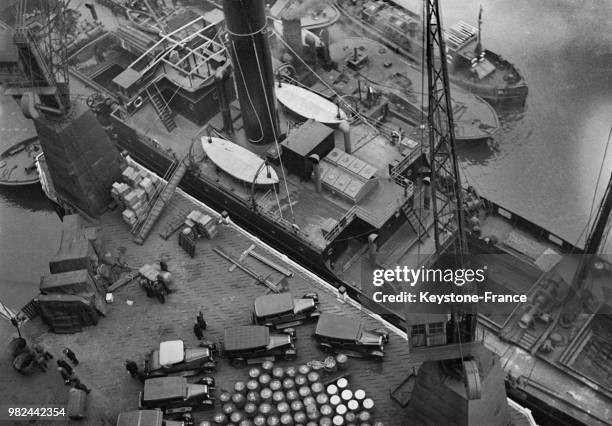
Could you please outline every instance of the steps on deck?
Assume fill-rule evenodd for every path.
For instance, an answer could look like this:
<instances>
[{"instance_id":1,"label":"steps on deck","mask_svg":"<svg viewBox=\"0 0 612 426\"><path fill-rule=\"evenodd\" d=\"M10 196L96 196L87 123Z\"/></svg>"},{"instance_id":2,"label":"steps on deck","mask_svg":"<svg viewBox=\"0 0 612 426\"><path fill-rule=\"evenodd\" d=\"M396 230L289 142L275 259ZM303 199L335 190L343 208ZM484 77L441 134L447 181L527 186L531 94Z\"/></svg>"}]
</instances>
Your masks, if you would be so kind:
<instances>
[{"instance_id":1,"label":"steps on deck","mask_svg":"<svg viewBox=\"0 0 612 426\"><path fill-rule=\"evenodd\" d=\"M141 227L137 228L136 234L134 241L138 244L143 244L146 238L168 202L172 197L182 178L185 174L187 169L187 164L184 158L178 165L172 175L168 180L167 183L153 204L153 205Z\"/></svg>"},{"instance_id":2,"label":"steps on deck","mask_svg":"<svg viewBox=\"0 0 612 426\"><path fill-rule=\"evenodd\" d=\"M153 105L155 110L168 132L172 132L177 126L173 118L172 111L169 106L164 99L159 89L155 83L153 83L145 90L150 99Z\"/></svg>"},{"instance_id":3,"label":"steps on deck","mask_svg":"<svg viewBox=\"0 0 612 426\"><path fill-rule=\"evenodd\" d=\"M411 205L410 207L408 204L403 204L401 209L409 224L417 236L420 242L423 236L428 234L427 230L422 222Z\"/></svg>"}]
</instances>

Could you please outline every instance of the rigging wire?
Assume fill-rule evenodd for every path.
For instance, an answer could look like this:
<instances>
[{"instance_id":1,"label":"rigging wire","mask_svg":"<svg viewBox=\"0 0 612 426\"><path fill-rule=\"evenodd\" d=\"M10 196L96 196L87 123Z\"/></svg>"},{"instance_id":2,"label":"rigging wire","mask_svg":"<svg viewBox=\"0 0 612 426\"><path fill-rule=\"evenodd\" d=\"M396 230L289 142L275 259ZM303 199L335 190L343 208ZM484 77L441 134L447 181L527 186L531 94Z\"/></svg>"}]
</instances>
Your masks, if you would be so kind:
<instances>
[{"instance_id":1,"label":"rigging wire","mask_svg":"<svg viewBox=\"0 0 612 426\"><path fill-rule=\"evenodd\" d=\"M276 128L270 107L269 101L264 80L263 72L261 68L261 65L255 43L254 36L250 36L258 68L258 73L262 84L262 88L266 102L266 108L272 129L276 148L280 154L280 148L277 134L276 133ZM291 198L281 154L279 158L280 167L286 192L287 192L287 197L293 224L295 224L295 217L292 205Z\"/></svg>"}]
</instances>

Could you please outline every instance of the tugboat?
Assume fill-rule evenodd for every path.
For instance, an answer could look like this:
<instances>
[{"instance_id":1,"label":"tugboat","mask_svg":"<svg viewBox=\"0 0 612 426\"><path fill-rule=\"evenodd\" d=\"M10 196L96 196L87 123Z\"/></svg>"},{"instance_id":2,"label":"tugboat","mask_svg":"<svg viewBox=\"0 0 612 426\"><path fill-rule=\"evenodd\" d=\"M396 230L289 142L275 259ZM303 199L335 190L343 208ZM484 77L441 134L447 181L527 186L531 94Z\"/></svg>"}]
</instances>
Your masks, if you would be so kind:
<instances>
[{"instance_id":1,"label":"tugboat","mask_svg":"<svg viewBox=\"0 0 612 426\"><path fill-rule=\"evenodd\" d=\"M487 49L483 49L481 40L482 6L479 11L478 24L478 29L464 22L459 22L451 27L445 32L447 60L450 66L449 71L449 77L454 83L494 104L524 104L528 93L528 88L526 82L518 70L514 65L497 54Z\"/></svg>"},{"instance_id":2,"label":"tugboat","mask_svg":"<svg viewBox=\"0 0 612 426\"><path fill-rule=\"evenodd\" d=\"M482 48L481 36L482 8L479 13L478 28L463 22L459 22L444 31L449 75L451 82L483 98L493 105L503 104L521 105L525 102L528 92L527 84L517 68L498 54ZM417 63L421 62L422 41L421 36L421 20L419 13L378 0L367 0L347 1L337 0L336 4L341 11L355 23L369 30L390 47Z\"/></svg>"}]
</instances>

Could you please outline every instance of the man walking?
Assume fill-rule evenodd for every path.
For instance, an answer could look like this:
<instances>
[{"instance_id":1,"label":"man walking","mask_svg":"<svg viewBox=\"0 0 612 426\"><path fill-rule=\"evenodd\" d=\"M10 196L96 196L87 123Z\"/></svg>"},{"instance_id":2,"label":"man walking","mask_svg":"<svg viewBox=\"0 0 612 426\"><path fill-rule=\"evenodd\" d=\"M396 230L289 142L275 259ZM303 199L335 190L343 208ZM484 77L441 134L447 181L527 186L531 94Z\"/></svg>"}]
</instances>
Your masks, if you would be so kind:
<instances>
[{"instance_id":1,"label":"man walking","mask_svg":"<svg viewBox=\"0 0 612 426\"><path fill-rule=\"evenodd\" d=\"M64 381L65 385L69 385L70 383L71 374L67 372L64 368L60 366L60 367L57 368L61 375Z\"/></svg>"},{"instance_id":2,"label":"man walking","mask_svg":"<svg viewBox=\"0 0 612 426\"><path fill-rule=\"evenodd\" d=\"M126 369L130 374L132 378L133 378L137 377L138 373L138 368L137 363L131 360L126 360L125 365Z\"/></svg>"},{"instance_id":3,"label":"man walking","mask_svg":"<svg viewBox=\"0 0 612 426\"><path fill-rule=\"evenodd\" d=\"M68 348L64 348L63 352L65 355L75 366L79 364L79 362L74 352L72 351Z\"/></svg>"},{"instance_id":4,"label":"man walking","mask_svg":"<svg viewBox=\"0 0 612 426\"><path fill-rule=\"evenodd\" d=\"M57 362L58 367L60 367L64 369L69 375L73 373L73 368L70 366L71 365L62 359L58 359Z\"/></svg>"},{"instance_id":5,"label":"man walking","mask_svg":"<svg viewBox=\"0 0 612 426\"><path fill-rule=\"evenodd\" d=\"M160 268L162 272L168 272L168 268L167 264L164 260L160 260L159 262Z\"/></svg>"},{"instance_id":6,"label":"man walking","mask_svg":"<svg viewBox=\"0 0 612 426\"><path fill-rule=\"evenodd\" d=\"M203 333L202 329L197 321L196 321L193 326L194 334L196 335L197 339L201 340L203 337Z\"/></svg>"},{"instance_id":7,"label":"man walking","mask_svg":"<svg viewBox=\"0 0 612 426\"><path fill-rule=\"evenodd\" d=\"M202 330L206 330L207 326L207 324L204 318L202 311L199 311L199 312L196 318L197 322L201 329Z\"/></svg>"}]
</instances>

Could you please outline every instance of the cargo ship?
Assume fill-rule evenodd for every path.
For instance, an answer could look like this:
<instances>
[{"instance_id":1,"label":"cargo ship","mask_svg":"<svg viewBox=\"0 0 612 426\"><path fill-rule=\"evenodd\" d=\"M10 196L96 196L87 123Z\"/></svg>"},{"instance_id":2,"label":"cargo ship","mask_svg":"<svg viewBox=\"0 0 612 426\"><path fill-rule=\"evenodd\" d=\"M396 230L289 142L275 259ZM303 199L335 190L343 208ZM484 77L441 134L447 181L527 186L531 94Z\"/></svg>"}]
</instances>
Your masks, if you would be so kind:
<instances>
[{"instance_id":1,"label":"cargo ship","mask_svg":"<svg viewBox=\"0 0 612 426\"><path fill-rule=\"evenodd\" d=\"M301 44L301 26L285 21L283 37L261 27L255 45L231 38L238 16L226 15L230 39L217 38L224 22L219 10L212 6L191 16L152 44L140 43L147 38L129 27L119 27L113 36L100 37L98 46L107 46L106 52L91 62L95 43L70 58L71 88L75 93L91 93L79 129L85 130L93 111L113 142L140 164L195 197L330 283L340 294L400 330L408 330L412 343L411 361L419 362L419 347L435 352L445 345L441 336L426 336L429 325L432 331L441 324L408 322L403 309L374 302L374 289L363 277L370 267L389 269L401 264L411 268L430 267L437 259L432 233L433 222L431 203L445 198L433 200L428 184L430 172L424 125L412 126L390 95L374 87L337 70L323 68L332 55L313 43ZM506 322L528 307L517 303L499 318L483 313L480 318L488 345L504 358L510 394L555 422L604 425L609 415L609 396L589 380L566 373L555 360L552 367L538 355L532 356L498 337ZM578 252L582 249L515 214L511 210L479 197L472 188L467 191L466 211L470 211L470 246L475 252L489 254L491 284L525 294L535 285L542 270L537 262L542 254ZM82 203L64 184L58 202L87 216L98 216L107 204ZM132 212L138 223L133 228L135 242L144 244L162 209ZM274 58L267 45L269 33L287 54L313 60L318 72L301 81L299 67L312 68L307 60ZM359 70L371 61L360 47L341 56L346 68ZM241 161L258 156L257 165L236 169L237 163L217 155L228 142ZM558 382L571 387L580 398L572 399L554 392ZM48 144L44 155L53 158L60 147ZM581 360L582 352L571 347L571 358ZM302 100L292 104L291 95L283 99L283 90ZM587 325L582 330L584 339L594 330ZM295 69L283 78L282 67ZM76 174L86 180L89 171ZM311 89L306 96L297 88ZM62 170L54 170L63 180ZM94 172L104 174L102 166Z\"/></svg>"},{"instance_id":2,"label":"cargo ship","mask_svg":"<svg viewBox=\"0 0 612 426\"><path fill-rule=\"evenodd\" d=\"M478 28L461 21L445 29L445 37L447 54L446 59L449 65L449 77L453 83L495 105L523 105L529 92L526 81L516 66L496 53L483 47L481 38L482 6L478 18ZM421 52L423 47L421 11L408 9L415 6L414 2L400 1L385 2L378 0L337 0L335 3L340 10L357 24L368 29L383 39L391 47L407 56L418 64L422 61Z\"/></svg>"}]
</instances>

